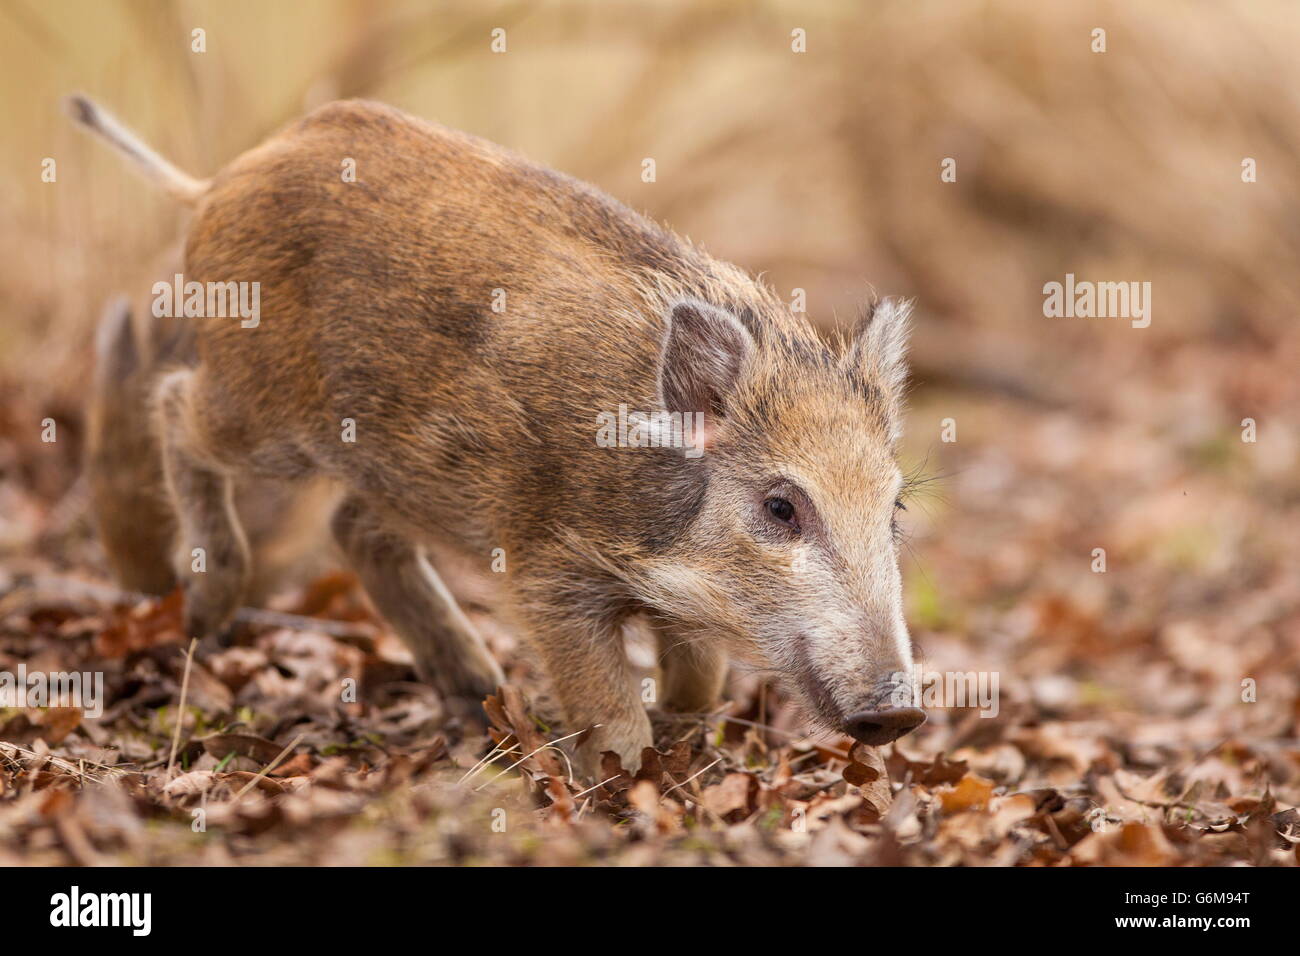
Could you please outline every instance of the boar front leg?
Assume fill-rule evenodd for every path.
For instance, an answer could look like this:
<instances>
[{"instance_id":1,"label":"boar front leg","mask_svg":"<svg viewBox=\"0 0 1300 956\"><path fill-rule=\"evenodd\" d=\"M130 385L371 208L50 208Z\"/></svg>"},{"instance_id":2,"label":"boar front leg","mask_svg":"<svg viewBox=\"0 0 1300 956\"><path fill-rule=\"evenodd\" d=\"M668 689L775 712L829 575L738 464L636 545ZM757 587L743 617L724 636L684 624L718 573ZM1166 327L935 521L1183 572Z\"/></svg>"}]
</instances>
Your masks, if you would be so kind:
<instances>
[{"instance_id":1,"label":"boar front leg","mask_svg":"<svg viewBox=\"0 0 1300 956\"><path fill-rule=\"evenodd\" d=\"M690 713L706 711L716 704L721 693L726 671L726 657L722 649L706 636L689 633L683 629L672 625L656 623L654 629L659 649L659 662L662 674L660 702L663 709L681 713Z\"/></svg>"},{"instance_id":2,"label":"boar front leg","mask_svg":"<svg viewBox=\"0 0 1300 956\"><path fill-rule=\"evenodd\" d=\"M617 753L625 769L634 772L640 768L643 749L654 745L651 724L633 679L624 648L619 621L574 615L572 606L560 609L549 603L546 607L526 606L519 616L531 626L531 643L537 650L564 715L569 734L593 726L593 731L576 751L576 772L590 779L599 779L602 751Z\"/></svg>"},{"instance_id":3,"label":"boar front leg","mask_svg":"<svg viewBox=\"0 0 1300 956\"><path fill-rule=\"evenodd\" d=\"M419 675L440 692L449 711L481 718L481 701L506 681L501 670L488 651L482 639L421 550L412 540L389 529L359 497L347 498L336 511L332 523L333 532L374 606L413 653Z\"/></svg>"}]
</instances>

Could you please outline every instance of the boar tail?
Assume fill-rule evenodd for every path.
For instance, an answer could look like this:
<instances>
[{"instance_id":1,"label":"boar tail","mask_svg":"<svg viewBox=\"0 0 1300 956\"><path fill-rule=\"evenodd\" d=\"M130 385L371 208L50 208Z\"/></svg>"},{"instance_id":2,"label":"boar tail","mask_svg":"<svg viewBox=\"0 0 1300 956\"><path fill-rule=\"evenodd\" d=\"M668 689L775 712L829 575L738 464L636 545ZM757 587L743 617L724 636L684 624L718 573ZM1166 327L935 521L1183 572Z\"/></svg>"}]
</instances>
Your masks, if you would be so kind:
<instances>
[{"instance_id":1,"label":"boar tail","mask_svg":"<svg viewBox=\"0 0 1300 956\"><path fill-rule=\"evenodd\" d=\"M105 110L83 95L75 94L68 97L66 101L70 113L76 122L103 137L130 159L143 174L173 197L188 205L194 205L208 188L211 181L197 179L180 170L149 147Z\"/></svg>"}]
</instances>

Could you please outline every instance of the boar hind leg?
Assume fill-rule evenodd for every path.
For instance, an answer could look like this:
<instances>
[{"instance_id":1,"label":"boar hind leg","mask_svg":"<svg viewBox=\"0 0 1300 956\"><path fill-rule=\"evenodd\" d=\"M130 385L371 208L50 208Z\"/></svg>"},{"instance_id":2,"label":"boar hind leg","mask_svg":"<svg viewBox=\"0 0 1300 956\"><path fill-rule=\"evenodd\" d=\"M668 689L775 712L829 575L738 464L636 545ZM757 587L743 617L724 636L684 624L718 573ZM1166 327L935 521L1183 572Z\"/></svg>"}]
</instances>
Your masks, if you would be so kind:
<instances>
[{"instance_id":1,"label":"boar hind leg","mask_svg":"<svg viewBox=\"0 0 1300 956\"><path fill-rule=\"evenodd\" d=\"M678 712L698 712L707 710L716 704L722 689L726 668L726 657L720 649L703 637L693 637L669 626L656 626L655 631L660 653L659 658L662 673L661 704L666 710Z\"/></svg>"},{"instance_id":2,"label":"boar hind leg","mask_svg":"<svg viewBox=\"0 0 1300 956\"><path fill-rule=\"evenodd\" d=\"M162 459L157 437L148 420L151 396L148 377L152 370L133 330L130 305L123 298L113 302L102 316L96 337L96 364L87 432L85 467L89 485L91 506L108 562L120 587L162 596L177 586L170 559L174 540L174 514L164 486Z\"/></svg>"},{"instance_id":3,"label":"boar hind leg","mask_svg":"<svg viewBox=\"0 0 1300 956\"><path fill-rule=\"evenodd\" d=\"M480 637L419 547L405 536L389 530L367 505L354 496L341 503L333 518L333 532L374 606L413 653L418 674L440 692L449 710L469 715L478 715L480 702L504 683L504 676Z\"/></svg>"},{"instance_id":4,"label":"boar hind leg","mask_svg":"<svg viewBox=\"0 0 1300 956\"><path fill-rule=\"evenodd\" d=\"M180 369L161 378L155 394L164 475L178 520L173 565L185 593L185 628L191 637L206 637L217 633L228 623L242 601L249 579L249 549L231 502L231 479L204 440L203 417L196 401L196 372Z\"/></svg>"}]
</instances>

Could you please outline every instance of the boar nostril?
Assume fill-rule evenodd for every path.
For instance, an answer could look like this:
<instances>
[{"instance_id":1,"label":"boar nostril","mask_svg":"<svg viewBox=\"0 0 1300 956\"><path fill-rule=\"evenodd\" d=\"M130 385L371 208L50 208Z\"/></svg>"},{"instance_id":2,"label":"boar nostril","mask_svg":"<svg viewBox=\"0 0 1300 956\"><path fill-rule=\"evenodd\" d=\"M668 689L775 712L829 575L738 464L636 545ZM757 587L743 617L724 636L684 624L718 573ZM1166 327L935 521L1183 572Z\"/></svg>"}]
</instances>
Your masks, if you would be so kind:
<instances>
[{"instance_id":1,"label":"boar nostril","mask_svg":"<svg viewBox=\"0 0 1300 956\"><path fill-rule=\"evenodd\" d=\"M844 729L851 737L864 744L876 746L891 742L919 727L926 719L925 713L918 708L906 707L872 711L864 711L854 714L847 718Z\"/></svg>"}]
</instances>

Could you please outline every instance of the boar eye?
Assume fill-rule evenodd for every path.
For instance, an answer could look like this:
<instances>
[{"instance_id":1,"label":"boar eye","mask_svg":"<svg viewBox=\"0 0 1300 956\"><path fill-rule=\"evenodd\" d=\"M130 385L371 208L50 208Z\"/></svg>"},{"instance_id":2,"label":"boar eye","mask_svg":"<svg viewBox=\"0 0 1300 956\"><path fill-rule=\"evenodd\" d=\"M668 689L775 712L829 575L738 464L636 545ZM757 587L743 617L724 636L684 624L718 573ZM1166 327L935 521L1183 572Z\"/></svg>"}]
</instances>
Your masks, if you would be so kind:
<instances>
[{"instance_id":1,"label":"boar eye","mask_svg":"<svg viewBox=\"0 0 1300 956\"><path fill-rule=\"evenodd\" d=\"M795 522L795 506L785 498L773 497L765 500L764 505L769 514L779 522L798 528Z\"/></svg>"}]
</instances>

